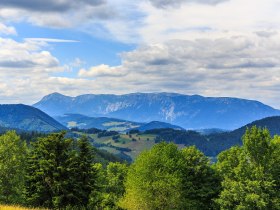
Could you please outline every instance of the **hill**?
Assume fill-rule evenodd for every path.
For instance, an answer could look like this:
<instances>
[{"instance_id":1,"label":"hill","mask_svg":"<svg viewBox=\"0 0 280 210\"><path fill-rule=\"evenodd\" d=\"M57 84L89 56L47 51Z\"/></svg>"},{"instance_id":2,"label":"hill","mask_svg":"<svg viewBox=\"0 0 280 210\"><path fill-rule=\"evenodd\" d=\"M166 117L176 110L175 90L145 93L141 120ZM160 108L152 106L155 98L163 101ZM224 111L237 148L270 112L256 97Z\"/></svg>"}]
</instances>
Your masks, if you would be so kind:
<instances>
[{"instance_id":1,"label":"hill","mask_svg":"<svg viewBox=\"0 0 280 210\"><path fill-rule=\"evenodd\" d=\"M16 129L27 131L53 132L54 131L63 130L68 129L62 125L52 118L40 110L36 108L29 106L21 104L17 104L15 105L0 105L0 127L5 130L5 128L10 129L12 128L18 130Z\"/></svg>"},{"instance_id":2,"label":"hill","mask_svg":"<svg viewBox=\"0 0 280 210\"><path fill-rule=\"evenodd\" d=\"M126 132L130 130L135 129L142 131L144 131L157 128L166 128L183 129L178 126L163 122L154 121L149 123L141 123L123 120L114 118L102 117L90 117L78 114L66 114L62 116L55 117L56 120L65 126L69 128L73 128L76 127L82 129L96 128L101 130L105 130L122 132Z\"/></svg>"},{"instance_id":3,"label":"hill","mask_svg":"<svg viewBox=\"0 0 280 210\"><path fill-rule=\"evenodd\" d=\"M127 131L131 129L137 128L143 124L141 123L133 122L119 119L104 117L90 117L78 114L66 114L62 116L55 117L56 120L65 126L69 128L73 128L76 127L81 129L85 129L96 128L102 130L106 130L122 132Z\"/></svg>"},{"instance_id":4,"label":"hill","mask_svg":"<svg viewBox=\"0 0 280 210\"><path fill-rule=\"evenodd\" d=\"M137 128L140 131L145 131L155 129L161 129L170 128L176 130L184 130L184 129L178 126L168 123L156 121L152 121L152 122L147 123Z\"/></svg>"},{"instance_id":5,"label":"hill","mask_svg":"<svg viewBox=\"0 0 280 210\"><path fill-rule=\"evenodd\" d=\"M117 155L127 156L133 159L142 151L146 149L150 149L153 145L162 141L171 142L175 143L180 147L190 146L194 145L208 156L215 157L221 152L235 145L239 145L243 144L241 139L247 129L255 125L259 127L265 127L269 129L272 135L279 134L280 136L280 117L270 117L253 122L233 131L228 132L205 134L200 133L196 131L177 130L168 128L147 130L143 132L130 134L120 134L116 132L106 132L93 130L92 135L90 132L86 132L88 136L92 139L92 143L97 147Z\"/></svg>"},{"instance_id":6,"label":"hill","mask_svg":"<svg viewBox=\"0 0 280 210\"><path fill-rule=\"evenodd\" d=\"M235 130L227 132L223 132L207 134L202 134L195 131L177 131L170 129L162 129L156 130L146 131L146 133L153 134L159 136L157 141L161 140L164 141L173 142L177 144L182 144L186 146L193 145L197 147L207 155L210 156L216 156L222 151L226 150L235 145L242 145L242 137L246 131L247 128L251 128L253 126L261 127L262 128L266 128L270 131L271 135L280 135L280 116L275 117L270 117L255 121L250 123Z\"/></svg>"},{"instance_id":7,"label":"hill","mask_svg":"<svg viewBox=\"0 0 280 210\"><path fill-rule=\"evenodd\" d=\"M271 135L280 135L280 119L279 115L274 117L269 117L259 120L250 123L237 129L230 132L219 133L207 135L206 137L208 141L208 147L215 148L215 152L213 149L213 155L217 154L222 151L229 148L234 145L241 145L242 143L242 137L246 131L247 128L252 128L250 127L255 126L263 128L267 128L270 132Z\"/></svg>"},{"instance_id":8,"label":"hill","mask_svg":"<svg viewBox=\"0 0 280 210\"><path fill-rule=\"evenodd\" d=\"M66 96L58 93L54 93L44 97L44 98L33 106L42 110L52 116L62 116L66 113L71 113L80 114L92 117L105 117L123 119L128 121L145 122L158 121L170 123L178 125L186 129L192 130L210 128L217 128L229 130L233 130L253 121L266 117L280 115L280 111L275 109L260 102L256 101L234 98L229 98L223 97L219 98L211 97L205 97L197 95L186 95L171 93L138 93L122 95L95 95L91 94L74 97Z\"/></svg>"}]
</instances>

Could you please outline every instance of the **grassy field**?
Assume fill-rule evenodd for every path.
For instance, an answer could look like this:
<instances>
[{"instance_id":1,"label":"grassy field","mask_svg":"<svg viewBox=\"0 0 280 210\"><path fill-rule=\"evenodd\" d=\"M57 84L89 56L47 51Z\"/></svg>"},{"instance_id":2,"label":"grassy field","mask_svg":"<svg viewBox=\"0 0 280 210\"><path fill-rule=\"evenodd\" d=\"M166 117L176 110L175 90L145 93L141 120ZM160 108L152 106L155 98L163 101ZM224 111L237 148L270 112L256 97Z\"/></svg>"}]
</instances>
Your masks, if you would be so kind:
<instances>
[{"instance_id":1,"label":"grassy field","mask_svg":"<svg viewBox=\"0 0 280 210\"><path fill-rule=\"evenodd\" d=\"M18 206L12 206L4 205L0 205L0 210L42 210L44 209L29 208L22 207Z\"/></svg>"},{"instance_id":2,"label":"grassy field","mask_svg":"<svg viewBox=\"0 0 280 210\"><path fill-rule=\"evenodd\" d=\"M123 151L123 153L129 156L134 160L143 150L147 150L151 148L155 143L155 140L156 136L154 135L140 134L134 134L130 135L124 134L120 134L118 138L113 140L113 136L108 136L99 138L97 134L91 134L88 136L95 140L94 141L94 145L95 144L99 145L99 149L102 149L117 155L121 153L123 148L129 149L131 151Z\"/></svg>"}]
</instances>

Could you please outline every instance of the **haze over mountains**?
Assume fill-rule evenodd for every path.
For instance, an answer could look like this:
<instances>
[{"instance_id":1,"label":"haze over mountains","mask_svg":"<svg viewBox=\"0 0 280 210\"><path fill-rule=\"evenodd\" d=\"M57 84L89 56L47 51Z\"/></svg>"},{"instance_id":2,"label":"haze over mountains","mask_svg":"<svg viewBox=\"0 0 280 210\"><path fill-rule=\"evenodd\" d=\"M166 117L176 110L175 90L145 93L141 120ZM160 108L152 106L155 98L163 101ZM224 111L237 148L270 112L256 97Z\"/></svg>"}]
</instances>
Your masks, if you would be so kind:
<instances>
[{"instance_id":1,"label":"haze over mountains","mask_svg":"<svg viewBox=\"0 0 280 210\"><path fill-rule=\"evenodd\" d=\"M267 117L280 115L280 111L262 103L257 101L243 99L224 97L205 97L197 95L186 95L171 93L137 93L122 95L98 95L90 94L74 97L66 96L58 93L54 93L46 96L33 106L52 116L62 116L67 113L71 113L80 114L91 117L108 117L122 119L129 121L140 122L160 121L174 124L182 127L186 129L194 129L217 128L231 130L238 128L253 121Z\"/></svg>"}]
</instances>

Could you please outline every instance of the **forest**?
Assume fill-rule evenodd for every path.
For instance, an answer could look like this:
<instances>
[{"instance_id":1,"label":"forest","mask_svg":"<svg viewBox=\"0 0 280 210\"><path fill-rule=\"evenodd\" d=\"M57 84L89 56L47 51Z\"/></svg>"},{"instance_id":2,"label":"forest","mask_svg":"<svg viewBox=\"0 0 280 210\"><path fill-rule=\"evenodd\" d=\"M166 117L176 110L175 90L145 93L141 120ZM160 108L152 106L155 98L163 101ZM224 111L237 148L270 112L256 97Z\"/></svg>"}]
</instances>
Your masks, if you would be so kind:
<instances>
[{"instance_id":1,"label":"forest","mask_svg":"<svg viewBox=\"0 0 280 210\"><path fill-rule=\"evenodd\" d=\"M106 154L101 154L90 142L86 135L76 139L68 137L65 132L43 135L27 141L24 136L20 137L15 131L8 131L0 136L0 205L18 205L29 208L58 209L75 209L152 210L188 209L193 210L219 209L223 210L234 209L242 210L259 209L280 209L280 136L270 136L269 130L255 127L246 130L242 138L242 146L237 145L220 153L214 162L194 146L190 146L180 149L173 143L166 142L161 140L149 150L144 151L131 163L125 162Z\"/></svg>"}]
</instances>

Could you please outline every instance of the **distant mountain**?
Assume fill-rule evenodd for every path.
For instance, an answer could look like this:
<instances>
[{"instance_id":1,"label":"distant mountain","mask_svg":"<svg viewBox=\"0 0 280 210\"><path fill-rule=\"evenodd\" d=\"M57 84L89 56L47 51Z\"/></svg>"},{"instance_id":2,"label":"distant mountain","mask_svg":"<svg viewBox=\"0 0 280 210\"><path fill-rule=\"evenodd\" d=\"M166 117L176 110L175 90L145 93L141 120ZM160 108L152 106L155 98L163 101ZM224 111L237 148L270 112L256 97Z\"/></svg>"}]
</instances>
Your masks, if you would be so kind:
<instances>
[{"instance_id":1,"label":"distant mountain","mask_svg":"<svg viewBox=\"0 0 280 210\"><path fill-rule=\"evenodd\" d=\"M255 126L263 128L267 128L272 136L276 135L280 135L280 116L275 116L273 117L269 117L259 120L255 121L244 126L231 132L237 135L239 134L239 135L243 133L244 134L247 128L251 128L251 127Z\"/></svg>"},{"instance_id":2,"label":"distant mountain","mask_svg":"<svg viewBox=\"0 0 280 210\"><path fill-rule=\"evenodd\" d=\"M123 132L128 131L132 129L136 129L142 131L153 129L165 128L182 129L181 127L174 125L168 123L155 121L148 123L141 123L123 120L119 119L104 117L88 117L83 115L77 114L65 114L65 115L57 117L55 117L56 120L65 126L69 128L77 127L78 128L82 129L97 128L97 129L114 131Z\"/></svg>"},{"instance_id":3,"label":"distant mountain","mask_svg":"<svg viewBox=\"0 0 280 210\"><path fill-rule=\"evenodd\" d=\"M209 148L215 148L216 151L213 150L214 154L218 154L218 153L235 145L241 145L242 143L242 137L246 131L247 128L252 128L250 127L255 126L263 128L267 128L272 136L275 135L280 135L280 116L275 116L277 117L269 117L259 120L255 121L230 132L219 133L207 135L205 136L207 141L208 141L207 146Z\"/></svg>"},{"instance_id":4,"label":"distant mountain","mask_svg":"<svg viewBox=\"0 0 280 210\"><path fill-rule=\"evenodd\" d=\"M144 133L158 135L157 142L162 141L173 142L177 144L182 144L186 146L194 145L202 151L208 156L213 156L213 157L217 155L221 152L233 146L238 145L242 145L242 137L245 133L247 128L250 128L255 125L262 128L266 128L270 131L271 135L280 135L280 117L270 117L255 121L233 131L220 133L202 134L196 131L184 131L169 129L159 129L149 130Z\"/></svg>"},{"instance_id":5,"label":"distant mountain","mask_svg":"<svg viewBox=\"0 0 280 210\"><path fill-rule=\"evenodd\" d=\"M27 131L31 131L50 132L61 130L65 130L66 128L55 120L43 112L36 108L30 106L19 104L15 105L0 105L0 127L18 129Z\"/></svg>"},{"instance_id":6,"label":"distant mountain","mask_svg":"<svg viewBox=\"0 0 280 210\"><path fill-rule=\"evenodd\" d=\"M42 110L52 116L62 116L66 113L74 113L94 117L106 117L122 119L129 121L143 122L160 121L175 124L187 129L194 129L217 128L229 130L235 129L255 120L270 116L275 116L280 115L280 111L275 109L260 102L256 101L234 98L228 98L224 97L218 98L193 95L192 96L172 93L138 93L123 95L95 95L91 94L74 97L65 96L58 93L54 93L46 96L33 106Z\"/></svg>"},{"instance_id":7,"label":"distant mountain","mask_svg":"<svg viewBox=\"0 0 280 210\"><path fill-rule=\"evenodd\" d=\"M136 128L140 131L144 131L156 129L161 129L170 128L176 130L184 130L184 129L178 126L170 124L170 123L161 122L157 121L153 121L149 123L147 123L143 125L138 128Z\"/></svg>"},{"instance_id":8,"label":"distant mountain","mask_svg":"<svg viewBox=\"0 0 280 210\"><path fill-rule=\"evenodd\" d=\"M220 133L229 132L229 130L227 130L216 128L209 128L207 129L202 129L194 130L197 132L203 135L216 134Z\"/></svg>"}]
</instances>

